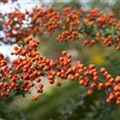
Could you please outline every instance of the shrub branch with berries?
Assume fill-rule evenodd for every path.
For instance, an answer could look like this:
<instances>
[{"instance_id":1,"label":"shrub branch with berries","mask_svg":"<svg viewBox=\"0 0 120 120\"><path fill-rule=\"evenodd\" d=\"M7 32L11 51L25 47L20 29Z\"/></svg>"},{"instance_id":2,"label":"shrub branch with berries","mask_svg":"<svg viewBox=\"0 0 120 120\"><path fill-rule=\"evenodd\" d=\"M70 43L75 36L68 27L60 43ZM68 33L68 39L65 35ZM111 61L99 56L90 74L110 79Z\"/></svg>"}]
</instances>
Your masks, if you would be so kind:
<instances>
[{"instance_id":1,"label":"shrub branch with berries","mask_svg":"<svg viewBox=\"0 0 120 120\"><path fill-rule=\"evenodd\" d=\"M57 36L56 40L61 43L65 41L66 42L74 41L79 40L81 34L84 38L83 41L83 45L89 45L91 48L96 42L101 42L107 46L115 46L116 50L120 50L120 44L119 46L120 38L120 21L115 18L113 13L108 14L108 15L101 11L95 8L87 12L84 8L76 9L72 9L69 7L65 8L61 11L48 7L44 9L38 7L34 7L31 13L27 11L23 13L18 10L14 12L7 14L8 19L6 20L1 12L0 17L3 19L2 24L4 29L3 30L5 33L5 39L9 41L14 38L18 44L14 48L14 52L10 53L19 57L13 61L12 66L9 66L2 53L0 55L0 98L7 97L13 90L17 94L21 94L23 95L30 92L31 88L35 87L37 93L43 93L45 84L42 81L41 77L47 77L46 83L47 82L51 84L56 84L57 88L61 86L61 80L76 81L81 85L88 89L88 94L91 95L97 91L107 91L107 96L106 101L107 103L114 102L118 105L120 104L120 75L113 77L105 68L101 68L97 70L94 64L89 64L91 65L85 66L81 61L77 61L74 65L70 54L65 51L62 52L56 60L52 59L48 59L44 57L38 52L38 47L41 42L32 36L41 35L47 32L51 35L56 30L58 30L60 34ZM32 96L32 99L36 100L38 96ZM24 21L28 22L27 23L27 27L24 27L25 24ZM6 0L2 0L3 4L7 2ZM104 80L101 77L103 74Z\"/></svg>"}]
</instances>

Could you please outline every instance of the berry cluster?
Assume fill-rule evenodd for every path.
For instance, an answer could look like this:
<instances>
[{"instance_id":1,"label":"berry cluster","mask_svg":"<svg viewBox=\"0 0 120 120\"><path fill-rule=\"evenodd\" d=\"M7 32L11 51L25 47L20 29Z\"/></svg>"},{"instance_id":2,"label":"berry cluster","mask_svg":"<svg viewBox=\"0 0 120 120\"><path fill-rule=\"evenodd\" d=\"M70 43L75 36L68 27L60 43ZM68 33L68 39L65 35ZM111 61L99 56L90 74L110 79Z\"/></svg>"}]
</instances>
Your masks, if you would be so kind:
<instances>
[{"instance_id":1,"label":"berry cluster","mask_svg":"<svg viewBox=\"0 0 120 120\"><path fill-rule=\"evenodd\" d=\"M31 88L34 87L36 88L36 92L38 93L42 93L44 89L45 84L46 83L42 82L41 76L47 78L47 82L51 84L56 84L57 88L61 86L61 84L60 80L64 80L79 81L79 84L87 88L88 89L88 93L89 95L93 94L95 90L103 91L104 90L108 92L108 96L106 100L107 104L108 103L115 100L116 104L120 104L120 88L119 90L120 84L120 76L116 76L114 79L105 69L106 68L101 68L99 71L96 69L94 64L90 64L88 67L84 65L81 61L77 61L74 65L71 59L71 55L64 51L60 55L57 60L48 59L40 55L40 54L37 50L39 44L40 44L39 40L37 40L31 36L29 36L24 40L20 41L17 46L14 46L14 52L10 53L13 55L17 55L18 57L17 59L13 61L12 67L10 67L4 59L3 55L1 53L0 56L0 73L1 77L0 84L0 98L8 96L11 92L12 91L14 91L18 93L27 93L31 92ZM36 96L32 96L32 99L36 100L37 98ZM105 80L101 79L100 74L103 75L104 79ZM56 78L61 78L59 79Z\"/></svg>"},{"instance_id":2,"label":"berry cluster","mask_svg":"<svg viewBox=\"0 0 120 120\"><path fill-rule=\"evenodd\" d=\"M38 7L34 7L31 13L27 11L23 13L18 10L12 13L7 14L8 20L5 19L1 12L0 17L3 19L2 24L7 38L14 38L17 40L17 44L14 48L14 52L10 54L15 55L19 58L13 61L12 66L9 65L5 59L2 53L0 53L0 98L6 97L14 91L17 95L18 94L30 93L33 87L34 87L37 93L42 93L45 85L41 77L47 78L46 82L52 84L56 84L57 88L61 86L61 79L65 80L78 81L80 85L86 87L89 95L93 94L96 90L101 91L106 91L107 95L106 102L108 103L114 101L118 106L120 103L120 77L119 75L114 78L107 72L105 68L102 68L99 70L96 69L94 64L90 64L89 66L85 66L81 61L77 61L74 65L72 61L71 55L64 51L61 54L56 60L48 59L44 57L37 51L40 41L29 35L40 35L47 31L50 35L54 33L55 30L59 30L59 34L56 39L59 42L68 41L73 40L74 41L79 39L82 34L84 37L83 44L86 45L93 46L95 42L101 41L107 46L114 46L118 50L120 50L119 41L120 43L120 21L115 18L113 12L107 15L102 11L97 10L96 8L89 11L87 11L83 8L77 9L73 9L73 10L69 7L65 8L61 11L48 7L44 9ZM36 100L38 96L32 96L32 99ZM0 0L4 3L8 2L8 0ZM27 39L21 39L25 37Z\"/></svg>"},{"instance_id":3,"label":"berry cluster","mask_svg":"<svg viewBox=\"0 0 120 120\"><path fill-rule=\"evenodd\" d=\"M50 35L56 30L59 30L59 34L56 39L60 42L74 40L72 41L77 40L79 39L81 35L84 36L83 44L85 45L93 46L93 44L99 41L103 42L106 46L113 46L118 50L120 50L119 41L120 41L119 37L120 37L119 33L120 31L120 21L115 18L113 13L108 14L108 15L104 13L105 12L97 10L96 8L89 11L87 11L83 8L77 9L72 9L69 7L63 9L63 11L56 10L50 7L48 7L44 9L38 7L34 7L32 11L32 12L25 11L27 12L23 13L17 10L17 11L7 14L8 16L8 20L3 21L3 25L6 30L5 29L6 35L6 37L10 38L14 38L19 41L20 40L24 37L26 37L30 35L28 34L36 35L40 35L47 31Z\"/></svg>"}]
</instances>

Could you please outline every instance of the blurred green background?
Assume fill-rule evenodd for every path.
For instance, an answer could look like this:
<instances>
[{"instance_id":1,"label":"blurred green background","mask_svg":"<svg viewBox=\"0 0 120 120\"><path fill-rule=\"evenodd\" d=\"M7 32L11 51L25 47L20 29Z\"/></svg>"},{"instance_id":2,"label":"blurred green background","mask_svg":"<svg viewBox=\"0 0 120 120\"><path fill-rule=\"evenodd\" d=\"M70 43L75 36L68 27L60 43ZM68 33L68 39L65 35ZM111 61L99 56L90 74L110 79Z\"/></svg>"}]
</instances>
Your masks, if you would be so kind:
<instances>
[{"instance_id":1,"label":"blurred green background","mask_svg":"<svg viewBox=\"0 0 120 120\"><path fill-rule=\"evenodd\" d=\"M120 107L113 104L106 104L105 101L105 97L106 97L104 93L94 94L96 95L88 96L86 93L87 90L80 86L79 86L78 82L72 82L64 81L63 79L62 83L63 81L62 87L58 88L56 86L52 85L46 86L48 87L45 92L41 95L37 101L32 101L28 95L24 98L21 96L7 98L0 101L0 120L120 120ZM98 68L103 66L114 76L115 76L120 73L120 53L116 51L113 47L107 48L102 44L100 43L96 44L93 48L85 47L83 47L80 41L80 40L73 42L63 43L61 44L55 41L56 37L59 33L59 31L56 31L51 37L46 33L42 36L38 36L41 41L41 44L39 48L40 53L45 56L49 58L55 58L59 55L62 50L65 50L69 52L73 56L73 60L80 60L86 65L92 63L94 63ZM53 1L50 3L40 0L41 4L45 3L50 4L53 8L58 9L62 9L66 6L72 6L70 7L79 9L82 5L83 6L88 10L96 7L100 9L101 9L107 13L111 11L112 10L115 14L116 18L120 19L120 0L103 0L93 0L87 1L89 0L78 1L76 0L68 2L63 2Z\"/></svg>"}]
</instances>

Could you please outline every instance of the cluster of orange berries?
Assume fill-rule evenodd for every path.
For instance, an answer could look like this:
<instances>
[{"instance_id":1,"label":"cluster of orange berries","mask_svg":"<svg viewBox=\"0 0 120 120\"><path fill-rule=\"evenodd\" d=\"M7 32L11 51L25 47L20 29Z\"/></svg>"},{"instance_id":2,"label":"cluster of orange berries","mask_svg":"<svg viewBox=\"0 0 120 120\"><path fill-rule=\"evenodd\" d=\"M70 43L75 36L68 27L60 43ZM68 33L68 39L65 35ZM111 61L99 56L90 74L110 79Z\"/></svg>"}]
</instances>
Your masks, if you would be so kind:
<instances>
[{"instance_id":1,"label":"cluster of orange berries","mask_svg":"<svg viewBox=\"0 0 120 120\"><path fill-rule=\"evenodd\" d=\"M18 80L18 75L16 74L14 74L14 72L12 68L13 67L9 67L6 60L5 59L3 55L3 54L0 53L0 99L9 95L10 94L12 90L18 90L19 88L19 83L15 82Z\"/></svg>"},{"instance_id":2,"label":"cluster of orange berries","mask_svg":"<svg viewBox=\"0 0 120 120\"><path fill-rule=\"evenodd\" d=\"M96 8L89 11L87 11L83 8L77 9L72 9L69 7L63 9L62 11L56 10L50 7L45 8L47 9L38 8L40 7L35 7L31 12L25 11L27 12L23 13L17 10L17 11L8 14L8 20L3 22L3 25L7 32L6 33L6 37L13 38L14 38L19 41L21 38L26 37L31 33L33 35L40 35L44 33L46 31L50 34L54 33L55 30L60 30L59 34L56 39L60 42L64 41L77 40L79 39L81 35L84 36L83 44L86 45L93 46L95 42L101 41L107 46L113 46L118 50L120 50L119 41L120 43L120 34L119 36L120 30L120 21L115 18L113 13L108 14L108 15L104 13L105 12L97 10ZM25 29L24 25L25 26L26 25L23 24L27 24Z\"/></svg>"},{"instance_id":3,"label":"cluster of orange berries","mask_svg":"<svg viewBox=\"0 0 120 120\"><path fill-rule=\"evenodd\" d=\"M45 84L46 83L41 81L45 81L51 84L56 84L57 88L61 86L61 82L60 81L61 79L65 80L78 81L80 85L84 86L88 89L88 93L89 95L93 94L95 90L101 91L105 90L108 94L106 101L108 103L114 101L115 101L117 105L120 104L120 76L116 76L114 79L105 69L106 68L101 68L99 71L96 69L94 64L90 64L89 66L85 66L81 61L77 61L74 65L72 62L71 55L66 52L67 51L62 51L61 55L56 60L50 59L48 59L40 55L40 54L37 50L40 43L40 41L35 39L31 36L28 36L27 38L19 42L18 45L14 46L14 52L10 53L19 57L13 61L12 66L12 67L9 66L5 60L3 55L1 53L0 56L0 79L1 77L0 84L0 98L6 97L7 96L13 91L21 94L26 93L30 93L33 87L35 89L37 93L42 93L44 89ZM36 96L32 96L32 99L36 100L37 98ZM102 74L104 78L100 79ZM45 79L41 79L41 77L47 78Z\"/></svg>"},{"instance_id":4,"label":"cluster of orange berries","mask_svg":"<svg viewBox=\"0 0 120 120\"><path fill-rule=\"evenodd\" d=\"M108 94L106 101L107 103L115 101L118 106L120 103L120 77L119 75L114 78L103 68L98 71L93 64L89 65L88 67L83 64L79 61L74 65L72 64L71 55L64 50L57 60L48 59L40 55L40 54L37 50L40 42L28 34L36 35L40 35L47 31L51 35L55 30L59 30L61 32L58 36L56 40L60 42L72 40L78 40L81 34L84 36L84 42L83 40L84 45L88 45L93 46L94 43L98 41L102 41L105 45L110 46L114 46L118 50L120 50L119 41L120 43L120 21L115 18L113 12L108 15L96 9L92 9L91 11L87 11L83 8L77 9L73 9L73 10L69 7L65 8L61 11L55 10L52 8L40 9L42 8L35 7L32 12L27 12L23 13L17 10L17 11L8 14L8 21L3 21L3 25L6 30L6 37L12 38L16 38L18 41L18 45L14 47L14 51L10 54L15 55L19 58L13 61L12 66L13 67L9 66L3 55L4 54L0 54L0 98L6 97L13 91L22 94L31 92L32 88L36 88L36 93L42 93L44 89L45 84L41 78L42 77L47 78L47 82L51 84L56 84L59 88L61 85L59 78L64 80L79 81L79 84L87 88L89 95L93 94L95 90L103 91L104 89ZM28 24L26 28L24 28L24 21L27 21ZM4 3L9 2L6 0L0 0ZM33 95L32 99L37 99L37 97ZM26 39L22 39L23 37L27 37ZM102 74L104 78L100 77Z\"/></svg>"}]
</instances>

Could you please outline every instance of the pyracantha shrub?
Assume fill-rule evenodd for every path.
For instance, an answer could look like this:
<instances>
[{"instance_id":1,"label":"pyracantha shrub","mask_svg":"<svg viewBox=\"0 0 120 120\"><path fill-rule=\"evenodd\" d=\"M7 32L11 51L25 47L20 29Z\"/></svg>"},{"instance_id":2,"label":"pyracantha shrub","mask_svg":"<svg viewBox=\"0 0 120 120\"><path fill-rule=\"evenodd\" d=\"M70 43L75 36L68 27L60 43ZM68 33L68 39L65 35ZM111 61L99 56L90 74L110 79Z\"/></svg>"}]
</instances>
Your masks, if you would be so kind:
<instances>
[{"instance_id":1,"label":"pyracantha shrub","mask_svg":"<svg viewBox=\"0 0 120 120\"><path fill-rule=\"evenodd\" d=\"M18 10L14 12L7 14L8 19L5 19L2 13L0 15L2 19L3 30L5 33L5 38L9 40L14 38L17 42L17 44L14 48L14 50L11 54L19 57L13 61L12 66L9 66L2 53L0 55L0 98L6 97L14 91L17 94L21 94L30 93L32 88L35 87L37 93L43 93L45 84L42 81L41 77L45 77L47 82L51 84L56 84L57 88L61 86L61 80L65 80L78 81L78 83L88 89L88 94L91 95L97 91L107 91L107 96L106 101L107 103L114 102L118 105L120 104L120 75L113 77L105 68L101 68L97 70L94 64L89 64L91 65L85 66L81 61L77 61L74 65L70 54L65 51L62 52L57 59L48 59L42 56L38 51L38 46L40 43L40 41L31 36L40 35L47 31L51 35L56 30L60 30L59 34L56 39L58 42L62 42L66 41L68 42L72 41L79 40L80 35L84 36L83 43L84 45L88 45L91 47L97 42L101 42L108 46L114 46L118 50L120 50L119 41L120 43L120 21L115 18L113 13L108 14L108 15L101 11L95 8L87 12L84 8L76 9L72 9L69 7L65 8L61 11L48 7L44 9L35 6L31 12L25 11L27 12L23 13ZM36 100L38 96L32 96L32 99ZM2 0L5 4L8 0ZM99 76L103 75L104 80ZM24 26L27 22L27 27ZM60 78L59 80L56 78Z\"/></svg>"},{"instance_id":2,"label":"pyracantha shrub","mask_svg":"<svg viewBox=\"0 0 120 120\"><path fill-rule=\"evenodd\" d=\"M1 18L3 18L3 22L2 22L6 36L4 37L10 38L14 38L18 41L25 37L29 36L29 34L36 35L40 35L47 31L50 35L56 30L60 30L60 33L56 39L56 40L60 42L69 41L73 40L74 41L79 39L80 35L84 36L84 40L83 41L84 45L86 45L93 46L96 42L100 41L106 45L107 46L114 46L118 51L120 48L119 43L120 39L119 37L120 25L120 21L116 19L115 18L113 12L108 15L101 11L96 8L89 11L87 11L83 8L78 9L80 10L74 9L69 8L71 7L64 8L63 11L56 10L50 7L45 8L47 9L38 8L40 7L35 7L31 12L25 11L27 12L23 13L18 10L14 12L10 13L7 14L8 19L4 19L4 15L1 14ZM27 27L25 27L25 24L27 24Z\"/></svg>"},{"instance_id":3,"label":"pyracantha shrub","mask_svg":"<svg viewBox=\"0 0 120 120\"><path fill-rule=\"evenodd\" d=\"M0 85L1 89L0 90L0 94L1 98L6 97L12 92L10 91L14 91L17 93L27 93L31 92L31 88L35 86L36 88L36 92L38 93L42 93L44 89L44 85L45 85L42 81L41 77L47 77L47 79L48 83L52 84L56 84L57 88L61 86L61 82L57 80L56 79L56 78L60 78L64 80L78 81L79 84L82 85L88 89L88 94L91 95L94 93L94 90L102 91L103 90L107 90L108 92L108 96L106 100L108 103L114 100L115 100L116 104L120 104L120 88L119 90L120 84L120 77L119 75L114 78L113 79L112 75L107 72L105 68L102 68L99 70L96 69L94 64L90 64L89 66L85 66L81 61L77 61L75 65L72 64L71 55L64 51L61 54L56 60L50 59L48 59L40 55L40 54L37 50L40 41L30 36L25 39L25 40L18 42L18 45L13 47L15 51L10 54L15 55L19 56L18 57L17 59L13 61L12 66L10 67L5 60L3 55L1 52L0 59L0 68L1 78ZM101 73L105 78L104 82L99 76ZM33 99L38 99L34 95Z\"/></svg>"}]
</instances>

